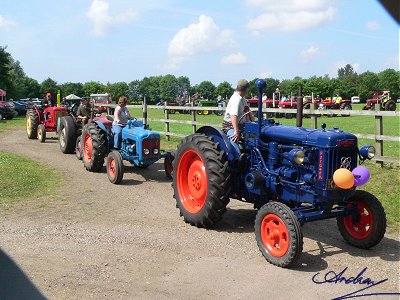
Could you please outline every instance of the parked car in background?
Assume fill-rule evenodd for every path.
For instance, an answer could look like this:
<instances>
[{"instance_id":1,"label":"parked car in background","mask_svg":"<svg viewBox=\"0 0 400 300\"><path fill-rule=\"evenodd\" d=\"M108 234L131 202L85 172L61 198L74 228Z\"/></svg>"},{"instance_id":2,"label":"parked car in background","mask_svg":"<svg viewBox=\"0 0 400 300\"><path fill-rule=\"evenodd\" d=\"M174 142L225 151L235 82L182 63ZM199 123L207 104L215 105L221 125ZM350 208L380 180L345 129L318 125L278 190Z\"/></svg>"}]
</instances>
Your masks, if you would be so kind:
<instances>
[{"instance_id":1,"label":"parked car in background","mask_svg":"<svg viewBox=\"0 0 400 300\"><path fill-rule=\"evenodd\" d=\"M2 114L1 119L11 119L18 115L18 114L14 108L14 106L8 102L0 101L0 105L2 108Z\"/></svg>"},{"instance_id":2,"label":"parked car in background","mask_svg":"<svg viewBox=\"0 0 400 300\"><path fill-rule=\"evenodd\" d=\"M26 113L26 104L23 102L17 101L13 101L14 108L15 110L18 114L19 115L25 115Z\"/></svg>"},{"instance_id":3,"label":"parked car in background","mask_svg":"<svg viewBox=\"0 0 400 300\"><path fill-rule=\"evenodd\" d=\"M358 96L355 96L351 97L351 103L360 103L360 97Z\"/></svg>"}]
</instances>

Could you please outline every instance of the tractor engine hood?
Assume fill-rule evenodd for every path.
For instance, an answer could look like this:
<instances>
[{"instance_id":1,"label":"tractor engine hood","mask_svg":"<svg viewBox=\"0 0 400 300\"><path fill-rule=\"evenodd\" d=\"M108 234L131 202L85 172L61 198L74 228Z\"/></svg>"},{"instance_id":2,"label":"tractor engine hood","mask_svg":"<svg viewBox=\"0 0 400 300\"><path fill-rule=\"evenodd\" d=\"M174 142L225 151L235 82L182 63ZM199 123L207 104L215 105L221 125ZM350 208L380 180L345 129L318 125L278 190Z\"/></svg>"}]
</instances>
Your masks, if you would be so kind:
<instances>
[{"instance_id":1,"label":"tractor engine hood","mask_svg":"<svg viewBox=\"0 0 400 300\"><path fill-rule=\"evenodd\" d=\"M148 138L155 139L160 139L160 133L145 129L141 127L132 127L130 128L127 126L123 128L122 133L122 139L129 139L137 141L139 140L143 140Z\"/></svg>"},{"instance_id":2,"label":"tractor engine hood","mask_svg":"<svg viewBox=\"0 0 400 300\"><path fill-rule=\"evenodd\" d=\"M263 142L276 142L284 144L289 144L304 145L322 147L334 147L339 146L339 142L344 140L355 146L357 145L357 138L355 135L348 133L336 128L328 130L314 129L310 129L299 127L280 125L274 125L270 126L263 126L261 135Z\"/></svg>"}]
</instances>

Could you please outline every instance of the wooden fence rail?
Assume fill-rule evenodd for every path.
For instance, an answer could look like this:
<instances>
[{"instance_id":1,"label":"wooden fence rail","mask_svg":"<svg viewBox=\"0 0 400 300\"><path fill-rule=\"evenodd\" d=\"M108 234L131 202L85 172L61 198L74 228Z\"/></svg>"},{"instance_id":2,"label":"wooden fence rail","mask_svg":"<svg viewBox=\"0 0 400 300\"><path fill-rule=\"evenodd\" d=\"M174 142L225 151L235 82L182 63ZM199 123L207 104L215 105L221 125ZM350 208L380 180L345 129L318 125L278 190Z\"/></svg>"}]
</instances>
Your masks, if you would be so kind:
<instances>
[{"instance_id":1,"label":"wooden fence rail","mask_svg":"<svg viewBox=\"0 0 400 300\"><path fill-rule=\"evenodd\" d=\"M160 133L164 134L169 141L170 136L185 137L185 134L170 132L170 124L186 124L192 126L192 132L194 133L198 126L207 126L222 127L222 117L220 123L200 122L196 120L196 112L207 110L211 112L218 111L225 111L225 107L205 107L183 106L159 105L148 105L145 103L142 105L127 105L128 108L138 108L146 112L145 116L148 122L160 122L165 124L165 131ZM396 111L380 111L379 105L376 105L375 110L336 110L304 109L302 114L307 115L311 118L311 128L317 129L317 119L325 115L358 116L373 116L375 119L375 134L365 134L353 133L359 138L375 140L376 155L374 159L382 167L384 162L393 163L400 163L399 158L393 157L388 157L383 155L383 149L384 141L396 142L400 143L400 136L387 136L383 135L383 117L400 117L400 112ZM279 113L286 114L296 114L298 110L294 109L268 108L263 108L262 113L267 114ZM191 116L191 120L175 120L170 118L171 114L170 111L184 111ZM147 118L148 109L164 110L164 119ZM103 105L101 106L115 107L115 105ZM257 108L252 108L252 111L256 112Z\"/></svg>"}]
</instances>

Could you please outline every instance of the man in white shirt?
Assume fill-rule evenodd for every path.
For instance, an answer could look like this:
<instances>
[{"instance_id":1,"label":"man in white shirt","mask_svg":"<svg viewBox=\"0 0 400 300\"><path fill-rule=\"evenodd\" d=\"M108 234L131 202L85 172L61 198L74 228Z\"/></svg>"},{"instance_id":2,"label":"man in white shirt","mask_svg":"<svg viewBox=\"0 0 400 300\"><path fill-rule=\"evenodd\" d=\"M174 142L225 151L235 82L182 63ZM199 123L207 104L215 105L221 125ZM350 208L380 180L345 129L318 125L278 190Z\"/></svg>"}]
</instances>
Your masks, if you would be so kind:
<instances>
[{"instance_id":1,"label":"man in white shirt","mask_svg":"<svg viewBox=\"0 0 400 300\"><path fill-rule=\"evenodd\" d=\"M247 80L243 79L238 81L237 87L235 91L229 100L226 110L223 122L223 128L226 133L230 129L234 129L234 133L231 137L231 141L236 141L240 134L240 129L246 121L250 122L254 121L254 117L246 100L244 97L247 93L249 88L249 84Z\"/></svg>"}]
</instances>

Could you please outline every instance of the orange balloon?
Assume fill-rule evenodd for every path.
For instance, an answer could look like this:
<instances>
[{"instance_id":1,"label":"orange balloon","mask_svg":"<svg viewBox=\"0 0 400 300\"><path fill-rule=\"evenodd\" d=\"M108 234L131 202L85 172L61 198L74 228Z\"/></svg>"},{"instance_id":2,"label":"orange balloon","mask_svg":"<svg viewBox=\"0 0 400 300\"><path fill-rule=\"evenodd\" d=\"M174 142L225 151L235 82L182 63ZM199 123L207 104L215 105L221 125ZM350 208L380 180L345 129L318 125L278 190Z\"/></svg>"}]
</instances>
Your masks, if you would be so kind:
<instances>
[{"instance_id":1,"label":"orange balloon","mask_svg":"<svg viewBox=\"0 0 400 300\"><path fill-rule=\"evenodd\" d=\"M344 189L349 189L353 187L354 185L354 177L352 173L352 172L345 168L340 168L336 170L333 175L333 180L337 187Z\"/></svg>"}]
</instances>

